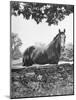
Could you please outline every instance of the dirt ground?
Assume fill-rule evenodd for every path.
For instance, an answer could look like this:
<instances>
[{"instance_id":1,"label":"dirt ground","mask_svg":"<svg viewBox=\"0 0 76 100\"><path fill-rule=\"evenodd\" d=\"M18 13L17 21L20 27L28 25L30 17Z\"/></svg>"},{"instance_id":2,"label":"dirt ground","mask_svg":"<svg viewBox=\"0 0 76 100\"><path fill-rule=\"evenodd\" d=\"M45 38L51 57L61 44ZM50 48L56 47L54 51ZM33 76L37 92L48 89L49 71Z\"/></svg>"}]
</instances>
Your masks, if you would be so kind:
<instances>
[{"instance_id":1,"label":"dirt ground","mask_svg":"<svg viewBox=\"0 0 76 100\"><path fill-rule=\"evenodd\" d=\"M36 66L38 65L32 66L27 68L27 67L19 69L11 69L11 98L15 98L28 97L33 97L48 96L66 95L73 95L74 93L74 68L73 64L66 63L68 64L53 65L55 64L51 65L41 66Z\"/></svg>"}]
</instances>

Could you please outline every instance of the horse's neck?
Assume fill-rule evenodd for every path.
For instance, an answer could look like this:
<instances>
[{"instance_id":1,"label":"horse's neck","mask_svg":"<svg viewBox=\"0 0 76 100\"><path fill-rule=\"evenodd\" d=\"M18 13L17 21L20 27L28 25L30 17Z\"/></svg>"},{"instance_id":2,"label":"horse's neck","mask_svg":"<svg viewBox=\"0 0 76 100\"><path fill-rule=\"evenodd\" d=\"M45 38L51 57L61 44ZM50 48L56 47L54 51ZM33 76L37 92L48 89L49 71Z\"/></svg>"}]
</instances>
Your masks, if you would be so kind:
<instances>
[{"instance_id":1,"label":"horse's neck","mask_svg":"<svg viewBox=\"0 0 76 100\"><path fill-rule=\"evenodd\" d=\"M48 55L49 55L54 52L55 53L59 54L60 56L60 45L59 41L52 41L49 45L48 43L47 50Z\"/></svg>"}]
</instances>

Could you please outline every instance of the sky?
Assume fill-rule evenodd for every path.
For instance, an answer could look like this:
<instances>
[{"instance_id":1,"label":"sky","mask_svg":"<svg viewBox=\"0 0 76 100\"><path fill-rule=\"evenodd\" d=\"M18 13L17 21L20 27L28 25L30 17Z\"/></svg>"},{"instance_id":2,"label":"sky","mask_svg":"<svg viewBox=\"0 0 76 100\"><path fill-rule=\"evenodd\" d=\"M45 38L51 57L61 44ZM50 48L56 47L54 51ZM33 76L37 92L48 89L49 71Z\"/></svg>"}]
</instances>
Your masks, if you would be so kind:
<instances>
[{"instance_id":1,"label":"sky","mask_svg":"<svg viewBox=\"0 0 76 100\"><path fill-rule=\"evenodd\" d=\"M65 45L71 43L73 44L73 14L70 14L68 17L67 15L63 21L59 21L58 25L54 25L48 26L48 22L47 24L44 19L41 23L37 24L34 20L30 18L29 20L24 19L23 16L24 15L16 16L12 15L11 26L11 30L13 33L17 33L19 37L22 41L23 44L22 45L20 48L21 52L24 52L25 49L30 46L36 44L34 45L38 45L38 43L41 43L46 45L50 43L56 35L57 34L58 34L59 27L61 31L63 31L65 27L66 31L65 33L66 35L66 40Z\"/></svg>"}]
</instances>

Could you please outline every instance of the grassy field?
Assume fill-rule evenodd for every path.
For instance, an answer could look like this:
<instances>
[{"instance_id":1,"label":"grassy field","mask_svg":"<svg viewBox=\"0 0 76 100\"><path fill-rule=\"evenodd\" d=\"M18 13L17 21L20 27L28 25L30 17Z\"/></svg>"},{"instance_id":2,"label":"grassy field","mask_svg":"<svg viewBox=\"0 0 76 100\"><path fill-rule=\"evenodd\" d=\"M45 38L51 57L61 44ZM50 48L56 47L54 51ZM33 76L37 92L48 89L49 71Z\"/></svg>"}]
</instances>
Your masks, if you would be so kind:
<instances>
[{"instance_id":1,"label":"grassy field","mask_svg":"<svg viewBox=\"0 0 76 100\"><path fill-rule=\"evenodd\" d=\"M11 98L15 98L28 97L32 97L47 96L63 95L70 95L74 94L73 86L74 84L73 76L74 72L74 68L73 64L66 63L68 64L64 64L56 65L55 64L49 65L44 65L46 66L42 65L43 66L37 65L31 66L27 68L27 67L19 69L12 69L11 72Z\"/></svg>"}]
</instances>

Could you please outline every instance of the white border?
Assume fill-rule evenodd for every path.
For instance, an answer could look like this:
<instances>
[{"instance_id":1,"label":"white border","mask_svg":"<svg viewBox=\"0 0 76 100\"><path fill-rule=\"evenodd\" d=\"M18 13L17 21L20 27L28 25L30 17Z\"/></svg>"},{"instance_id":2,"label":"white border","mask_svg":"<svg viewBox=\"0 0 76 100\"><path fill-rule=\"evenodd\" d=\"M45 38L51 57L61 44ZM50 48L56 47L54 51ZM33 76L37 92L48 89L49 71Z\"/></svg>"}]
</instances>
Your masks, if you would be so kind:
<instances>
[{"instance_id":1,"label":"white border","mask_svg":"<svg viewBox=\"0 0 76 100\"><path fill-rule=\"evenodd\" d=\"M1 0L0 3L0 100L7 100L9 99L9 95L10 91L9 93L10 87L9 89L10 84L9 80L10 80L9 76L10 78L10 44L9 46L10 40L10 1L8 0ZM76 5L76 0L21 0L27 2L33 2L31 1L35 2L39 2L54 3L65 4L69 4L73 5L72 4ZM32 99L37 100L37 99L42 100L47 100L45 99L49 100L51 99L54 100L65 100L63 99L68 100L66 99L73 100L71 99L75 100L76 95L72 96L74 95L70 96L61 96L49 97L33 98L28 98L28 99ZM74 15L75 19L76 19L76 7L75 5L75 9L74 13L75 11L75 17ZM76 44L76 38L75 40L76 35L74 34L74 41ZM76 76L76 69L74 66L74 69L75 75L73 76ZM76 25L76 20L75 21L74 19L74 21ZM76 49L76 46L73 47ZM75 81L75 86L76 86L76 82ZM15 0L18 1L20 0ZM24 99L20 99L23 100L24 100ZM75 33L75 31L73 32ZM76 78L76 77L73 77L75 78ZM75 88L76 91L76 87ZM27 99L27 98L24 98L26 99ZM76 59L76 56L75 57Z\"/></svg>"}]
</instances>

